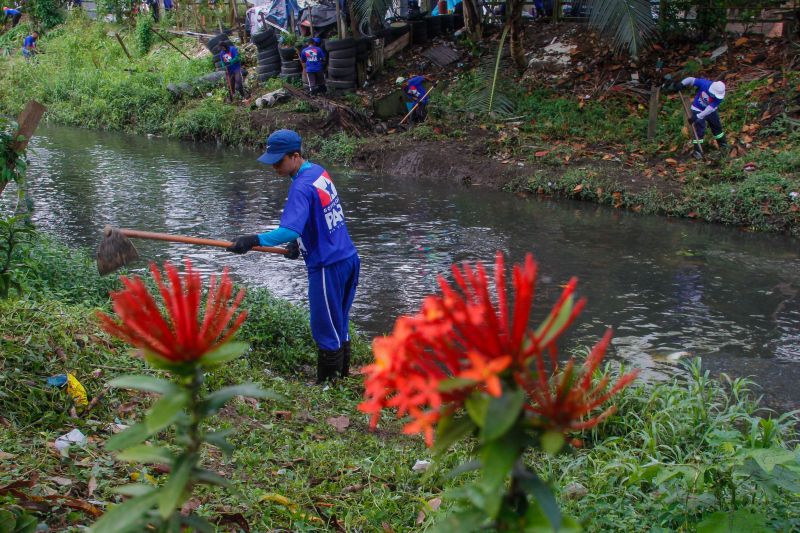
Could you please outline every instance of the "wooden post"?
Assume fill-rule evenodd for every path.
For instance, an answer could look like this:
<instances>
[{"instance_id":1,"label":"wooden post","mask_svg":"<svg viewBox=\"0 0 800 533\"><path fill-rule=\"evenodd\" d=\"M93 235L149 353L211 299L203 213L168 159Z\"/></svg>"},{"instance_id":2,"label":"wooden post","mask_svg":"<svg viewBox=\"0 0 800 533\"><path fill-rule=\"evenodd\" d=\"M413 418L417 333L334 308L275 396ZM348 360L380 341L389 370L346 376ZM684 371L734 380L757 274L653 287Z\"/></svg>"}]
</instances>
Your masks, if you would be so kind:
<instances>
[{"instance_id":1,"label":"wooden post","mask_svg":"<svg viewBox=\"0 0 800 533\"><path fill-rule=\"evenodd\" d=\"M342 23L340 3L339 0L334 0L336 9L336 19L337 35L339 39L343 39Z\"/></svg>"},{"instance_id":2,"label":"wooden post","mask_svg":"<svg viewBox=\"0 0 800 533\"><path fill-rule=\"evenodd\" d=\"M115 36L123 50L126 55L131 62L132 58L124 44L123 40L119 34L115 32Z\"/></svg>"},{"instance_id":3,"label":"wooden post","mask_svg":"<svg viewBox=\"0 0 800 533\"><path fill-rule=\"evenodd\" d=\"M657 121L659 106L660 90L660 86L652 84L651 89L649 105L649 117L647 135L648 141L652 141L655 137L656 133Z\"/></svg>"},{"instance_id":4,"label":"wooden post","mask_svg":"<svg viewBox=\"0 0 800 533\"><path fill-rule=\"evenodd\" d=\"M17 138L22 137L22 139L14 141L11 145L11 150L19 154L25 151L29 141L38 125L39 122L46 109L43 105L34 100L29 100L17 119L18 127L15 137ZM0 196L5 188L6 182L0 185Z\"/></svg>"},{"instance_id":5,"label":"wooden post","mask_svg":"<svg viewBox=\"0 0 800 533\"><path fill-rule=\"evenodd\" d=\"M561 13L561 0L554 0L553 3L552 23L557 23L559 20Z\"/></svg>"}]
</instances>

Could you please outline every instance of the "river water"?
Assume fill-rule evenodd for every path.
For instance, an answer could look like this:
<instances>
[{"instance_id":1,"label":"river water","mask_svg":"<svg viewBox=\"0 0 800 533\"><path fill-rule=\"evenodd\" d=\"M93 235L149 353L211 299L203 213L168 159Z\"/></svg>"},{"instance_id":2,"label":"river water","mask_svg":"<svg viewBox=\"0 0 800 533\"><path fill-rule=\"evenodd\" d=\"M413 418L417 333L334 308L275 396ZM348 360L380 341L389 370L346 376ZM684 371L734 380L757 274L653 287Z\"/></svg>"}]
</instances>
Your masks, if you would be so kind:
<instances>
[{"instance_id":1,"label":"river water","mask_svg":"<svg viewBox=\"0 0 800 533\"><path fill-rule=\"evenodd\" d=\"M783 409L800 406L800 241L784 236L747 233L735 228L634 214L583 203L532 198L523 199L503 192L466 188L431 179L398 179L330 168L347 216L348 227L363 261L361 281L352 316L360 331L373 335L389 331L398 314L415 312L423 296L436 290L436 278L454 262L480 260L492 264L495 250L503 250L514 263L532 251L541 268L536 315L538 321L572 274L579 278L579 292L589 303L564 343L566 349L592 344L608 326L614 328L613 355L657 378L675 371L675 360L699 355L713 372L754 378L771 406ZM95 248L104 225L225 239L276 227L289 182L255 161L258 153L152 138L56 127L41 127L31 145L29 174L37 225L70 244ZM143 258L160 261L188 256L204 272L217 272L226 266L247 285L267 287L278 296L303 303L306 284L302 261L288 261L275 255L252 253L238 257L219 249L141 240L135 242Z\"/></svg>"}]
</instances>

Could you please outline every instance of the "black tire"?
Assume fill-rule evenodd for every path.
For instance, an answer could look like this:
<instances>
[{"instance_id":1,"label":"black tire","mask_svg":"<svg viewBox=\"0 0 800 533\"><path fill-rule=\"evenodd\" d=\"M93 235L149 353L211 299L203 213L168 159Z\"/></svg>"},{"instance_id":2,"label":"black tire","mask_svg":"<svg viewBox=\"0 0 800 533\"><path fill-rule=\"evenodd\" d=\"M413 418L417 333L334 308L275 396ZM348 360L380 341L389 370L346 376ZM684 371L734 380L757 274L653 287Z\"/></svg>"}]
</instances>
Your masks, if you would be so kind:
<instances>
[{"instance_id":1,"label":"black tire","mask_svg":"<svg viewBox=\"0 0 800 533\"><path fill-rule=\"evenodd\" d=\"M452 14L446 14L440 16L441 24L441 29L443 34L447 35L452 34L454 30L453 23L453 18L454 18Z\"/></svg>"},{"instance_id":2,"label":"black tire","mask_svg":"<svg viewBox=\"0 0 800 533\"><path fill-rule=\"evenodd\" d=\"M361 53L368 52L371 47L371 40L367 37L363 37L358 40L356 44L356 54Z\"/></svg>"},{"instance_id":3,"label":"black tire","mask_svg":"<svg viewBox=\"0 0 800 533\"><path fill-rule=\"evenodd\" d=\"M284 61L289 61L298 59L299 55L297 49L290 47L279 47L278 49L280 57Z\"/></svg>"},{"instance_id":4,"label":"black tire","mask_svg":"<svg viewBox=\"0 0 800 533\"><path fill-rule=\"evenodd\" d=\"M293 75L300 75L302 72L302 70L298 68L281 68L280 72L282 73L280 74Z\"/></svg>"},{"instance_id":5,"label":"black tire","mask_svg":"<svg viewBox=\"0 0 800 533\"><path fill-rule=\"evenodd\" d=\"M328 63L328 68L338 68L336 69L345 68L354 68L356 63L355 56L350 58L344 59L331 58Z\"/></svg>"},{"instance_id":6,"label":"black tire","mask_svg":"<svg viewBox=\"0 0 800 533\"><path fill-rule=\"evenodd\" d=\"M327 72L328 76L334 79L348 80L355 79L356 72L354 67L348 68L337 68L329 66Z\"/></svg>"},{"instance_id":7,"label":"black tire","mask_svg":"<svg viewBox=\"0 0 800 533\"><path fill-rule=\"evenodd\" d=\"M279 54L271 50L267 50L269 51L259 52L257 56L259 62L267 62L276 61L280 62L281 60Z\"/></svg>"},{"instance_id":8,"label":"black tire","mask_svg":"<svg viewBox=\"0 0 800 533\"><path fill-rule=\"evenodd\" d=\"M326 41L325 46L326 50L331 51L341 50L357 46L356 45L356 40L352 38L344 38L346 39L330 40Z\"/></svg>"},{"instance_id":9,"label":"black tire","mask_svg":"<svg viewBox=\"0 0 800 533\"><path fill-rule=\"evenodd\" d=\"M346 81L328 80L326 84L329 88L333 89L342 90L351 90L355 88L355 81Z\"/></svg>"},{"instance_id":10,"label":"black tire","mask_svg":"<svg viewBox=\"0 0 800 533\"><path fill-rule=\"evenodd\" d=\"M301 74L286 74L283 73L279 74L279 77L285 80L290 81L295 79L299 79L300 75Z\"/></svg>"},{"instance_id":11,"label":"black tire","mask_svg":"<svg viewBox=\"0 0 800 533\"><path fill-rule=\"evenodd\" d=\"M256 71L259 75L267 73L274 73L276 74L280 72L280 67L273 64L268 64L266 65L259 65L256 67Z\"/></svg>"},{"instance_id":12,"label":"black tire","mask_svg":"<svg viewBox=\"0 0 800 533\"><path fill-rule=\"evenodd\" d=\"M217 46L223 42L229 40L227 35L223 34L216 35L209 40L206 45L209 50L213 50Z\"/></svg>"},{"instance_id":13,"label":"black tire","mask_svg":"<svg viewBox=\"0 0 800 533\"><path fill-rule=\"evenodd\" d=\"M291 62L285 62L281 64L281 70L292 71L302 71L302 68L299 62L300 61L293 61Z\"/></svg>"},{"instance_id":14,"label":"black tire","mask_svg":"<svg viewBox=\"0 0 800 533\"><path fill-rule=\"evenodd\" d=\"M428 37L431 38L438 36L441 32L441 19L437 16L426 16L425 19Z\"/></svg>"},{"instance_id":15,"label":"black tire","mask_svg":"<svg viewBox=\"0 0 800 533\"><path fill-rule=\"evenodd\" d=\"M261 45L273 42L277 42L277 39L275 35L273 30L270 30L253 34L250 41L258 47L262 46Z\"/></svg>"},{"instance_id":16,"label":"black tire","mask_svg":"<svg viewBox=\"0 0 800 533\"><path fill-rule=\"evenodd\" d=\"M351 74L339 76L330 76L326 78L328 81L345 82L356 84L355 83L357 79L355 73L351 73Z\"/></svg>"},{"instance_id":17,"label":"black tire","mask_svg":"<svg viewBox=\"0 0 800 533\"><path fill-rule=\"evenodd\" d=\"M426 24L424 20L419 20L415 21L411 21L412 44L416 45L419 44L423 44L428 41L427 28Z\"/></svg>"},{"instance_id":18,"label":"black tire","mask_svg":"<svg viewBox=\"0 0 800 533\"><path fill-rule=\"evenodd\" d=\"M334 51L329 53L329 59L347 59L356 57L356 51L355 47L352 47L348 49Z\"/></svg>"},{"instance_id":19,"label":"black tire","mask_svg":"<svg viewBox=\"0 0 800 533\"><path fill-rule=\"evenodd\" d=\"M175 96L180 96L181 94L181 90L177 85L173 83L169 83L166 88L167 90Z\"/></svg>"}]
</instances>

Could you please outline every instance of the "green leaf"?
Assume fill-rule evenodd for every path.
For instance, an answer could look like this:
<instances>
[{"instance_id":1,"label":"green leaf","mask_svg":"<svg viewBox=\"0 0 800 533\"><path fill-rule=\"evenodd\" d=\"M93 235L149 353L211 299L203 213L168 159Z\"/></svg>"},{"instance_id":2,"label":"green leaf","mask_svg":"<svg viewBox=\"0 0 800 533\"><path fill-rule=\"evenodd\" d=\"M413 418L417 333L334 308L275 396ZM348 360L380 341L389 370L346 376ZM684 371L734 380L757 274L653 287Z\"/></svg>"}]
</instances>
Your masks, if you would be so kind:
<instances>
[{"instance_id":1,"label":"green leaf","mask_svg":"<svg viewBox=\"0 0 800 533\"><path fill-rule=\"evenodd\" d=\"M433 450L435 455L439 455L445 452L457 441L463 438L471 433L475 430L476 426L472 419L468 416L463 416L456 418L450 416L441 420L438 426Z\"/></svg>"},{"instance_id":2,"label":"green leaf","mask_svg":"<svg viewBox=\"0 0 800 533\"><path fill-rule=\"evenodd\" d=\"M477 426L483 428L486 418L489 402L489 398L487 395L480 393L474 393L467 398L465 402L465 406L468 414Z\"/></svg>"},{"instance_id":3,"label":"green leaf","mask_svg":"<svg viewBox=\"0 0 800 533\"><path fill-rule=\"evenodd\" d=\"M130 389L167 395L176 394L179 390L178 386L167 380L149 376L137 375L125 375L112 380L108 383L108 387Z\"/></svg>"},{"instance_id":4,"label":"green leaf","mask_svg":"<svg viewBox=\"0 0 800 533\"><path fill-rule=\"evenodd\" d=\"M507 434L503 437L484 444L481 448L479 454L483 466L482 471L481 487L486 496L486 504L484 509L490 518L496 518L499 511L504 493L503 487L510 471L519 457L521 449L520 444L515 435Z\"/></svg>"},{"instance_id":5,"label":"green leaf","mask_svg":"<svg viewBox=\"0 0 800 533\"><path fill-rule=\"evenodd\" d=\"M150 493L158 489L151 485L143 483L132 483L113 488L113 492L126 496L134 497L137 496L142 496Z\"/></svg>"},{"instance_id":6,"label":"green leaf","mask_svg":"<svg viewBox=\"0 0 800 533\"><path fill-rule=\"evenodd\" d=\"M453 469L444 476L445 479L452 479L462 474L467 472L476 470L481 468L482 464L479 460L473 460L462 464Z\"/></svg>"},{"instance_id":7,"label":"green leaf","mask_svg":"<svg viewBox=\"0 0 800 533\"><path fill-rule=\"evenodd\" d=\"M774 448L760 448L743 450L744 456L751 457L767 472L771 472L776 465L792 463L797 464L797 458L795 452L781 448L772 447Z\"/></svg>"},{"instance_id":8,"label":"green leaf","mask_svg":"<svg viewBox=\"0 0 800 533\"><path fill-rule=\"evenodd\" d=\"M519 415L525 400L525 392L519 389L512 389L507 391L501 397L491 397L489 400L485 421L481 435L482 440L487 441L496 439L502 436L513 426Z\"/></svg>"},{"instance_id":9,"label":"green leaf","mask_svg":"<svg viewBox=\"0 0 800 533\"><path fill-rule=\"evenodd\" d=\"M433 533L451 533L455 532L462 533L470 533L482 529L486 521L486 517L484 513L477 509L464 509L450 514L440 520L438 520L431 531Z\"/></svg>"},{"instance_id":10,"label":"green leaf","mask_svg":"<svg viewBox=\"0 0 800 533\"><path fill-rule=\"evenodd\" d=\"M197 531L201 533L214 533L218 530L216 527L202 517L193 514L188 516L181 516L181 523L191 528L190 531Z\"/></svg>"},{"instance_id":11,"label":"green leaf","mask_svg":"<svg viewBox=\"0 0 800 533\"><path fill-rule=\"evenodd\" d=\"M196 469L194 475L198 482L206 484L224 487L231 487L231 482L218 474L209 470L203 469Z\"/></svg>"},{"instance_id":12,"label":"green leaf","mask_svg":"<svg viewBox=\"0 0 800 533\"><path fill-rule=\"evenodd\" d=\"M533 472L529 471L524 465L518 464L514 469L514 474L515 478L524 491L534 497L540 508L548 520L553 530L559 531L562 525L562 517L561 512L555 497L550 487Z\"/></svg>"},{"instance_id":13,"label":"green leaf","mask_svg":"<svg viewBox=\"0 0 800 533\"><path fill-rule=\"evenodd\" d=\"M456 390L461 389L468 386L474 385L477 381L469 379L456 377L443 380L439 383L438 390L441 392L450 392Z\"/></svg>"},{"instance_id":14,"label":"green leaf","mask_svg":"<svg viewBox=\"0 0 800 533\"><path fill-rule=\"evenodd\" d=\"M139 445L126 449L118 454L117 458L123 461L144 463L165 464L171 464L175 457L167 448L144 445Z\"/></svg>"},{"instance_id":15,"label":"green leaf","mask_svg":"<svg viewBox=\"0 0 800 533\"><path fill-rule=\"evenodd\" d=\"M190 454L179 457L166 483L160 490L159 505L159 511L162 518L167 519L181 503L185 494L195 461L195 454Z\"/></svg>"},{"instance_id":16,"label":"green leaf","mask_svg":"<svg viewBox=\"0 0 800 533\"><path fill-rule=\"evenodd\" d=\"M551 456L555 456L562 448L565 442L565 438L562 432L554 431L546 431L540 438L542 449Z\"/></svg>"},{"instance_id":17,"label":"green leaf","mask_svg":"<svg viewBox=\"0 0 800 533\"><path fill-rule=\"evenodd\" d=\"M209 369L239 357L249 349L249 344L244 342L227 342L215 350L204 355L199 361L202 367Z\"/></svg>"},{"instance_id":18,"label":"green leaf","mask_svg":"<svg viewBox=\"0 0 800 533\"><path fill-rule=\"evenodd\" d=\"M697 525L697 533L735 533L739 532L758 533L773 531L767 525L767 518L763 515L751 512L744 509L740 509L735 511L719 511L712 514Z\"/></svg>"},{"instance_id":19,"label":"green leaf","mask_svg":"<svg viewBox=\"0 0 800 533\"><path fill-rule=\"evenodd\" d=\"M203 438L209 444L218 447L224 454L227 458L231 457L234 451L234 447L230 442L226 440L226 437L234 431L229 429L220 431L206 433Z\"/></svg>"},{"instance_id":20,"label":"green leaf","mask_svg":"<svg viewBox=\"0 0 800 533\"><path fill-rule=\"evenodd\" d=\"M121 533L133 530L134 527L139 531L145 530L141 524L147 512L156 505L160 491L154 491L148 494L136 497L122 504L114 506L99 519L90 529L90 533Z\"/></svg>"},{"instance_id":21,"label":"green leaf","mask_svg":"<svg viewBox=\"0 0 800 533\"><path fill-rule=\"evenodd\" d=\"M568 320L572 312L574 305L574 296L570 295L564 302L560 308L554 308L548 316L535 332L536 337L542 336L545 328L552 319L553 321L547 331L547 334L541 340L541 345L546 346L553 340L559 331Z\"/></svg>"},{"instance_id":22,"label":"green leaf","mask_svg":"<svg viewBox=\"0 0 800 533\"><path fill-rule=\"evenodd\" d=\"M130 447L134 445L140 444L151 436L152 434L144 423L140 422L113 436L105 442L105 446L106 450L111 451L119 450Z\"/></svg>"},{"instance_id":23,"label":"green leaf","mask_svg":"<svg viewBox=\"0 0 800 533\"><path fill-rule=\"evenodd\" d=\"M168 426L179 417L189 400L189 393L183 390L178 390L178 392L163 397L150 408L146 415L144 422L150 434L154 434Z\"/></svg>"},{"instance_id":24,"label":"green leaf","mask_svg":"<svg viewBox=\"0 0 800 533\"><path fill-rule=\"evenodd\" d=\"M202 409L204 414L207 416L215 414L223 407L225 403L237 396L244 396L263 399L271 399L281 401L283 397L271 391L266 390L255 384L249 384L242 384L225 387L209 395L205 400Z\"/></svg>"}]
</instances>

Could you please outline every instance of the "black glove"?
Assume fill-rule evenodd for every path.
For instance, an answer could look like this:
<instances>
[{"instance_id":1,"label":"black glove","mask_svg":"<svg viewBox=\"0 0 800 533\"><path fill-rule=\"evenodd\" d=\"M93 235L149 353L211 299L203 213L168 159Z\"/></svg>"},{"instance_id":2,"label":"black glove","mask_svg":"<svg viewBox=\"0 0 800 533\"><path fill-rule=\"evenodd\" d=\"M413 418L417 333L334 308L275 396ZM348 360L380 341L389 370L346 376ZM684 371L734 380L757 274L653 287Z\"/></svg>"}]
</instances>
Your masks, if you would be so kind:
<instances>
[{"instance_id":1,"label":"black glove","mask_svg":"<svg viewBox=\"0 0 800 533\"><path fill-rule=\"evenodd\" d=\"M690 125L694 125L694 124L697 120L696 116L693 114L691 114L688 118L688 123L689 121Z\"/></svg>"},{"instance_id":2,"label":"black glove","mask_svg":"<svg viewBox=\"0 0 800 533\"><path fill-rule=\"evenodd\" d=\"M238 254L243 254L249 251L254 247L259 245L260 243L259 239L257 235L247 235L236 238L232 245L226 248L227 251Z\"/></svg>"},{"instance_id":3,"label":"black glove","mask_svg":"<svg viewBox=\"0 0 800 533\"><path fill-rule=\"evenodd\" d=\"M297 241L292 241L286 245L287 254L284 256L288 259L295 260L300 257L300 250Z\"/></svg>"}]
</instances>

